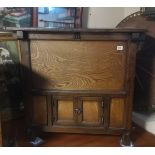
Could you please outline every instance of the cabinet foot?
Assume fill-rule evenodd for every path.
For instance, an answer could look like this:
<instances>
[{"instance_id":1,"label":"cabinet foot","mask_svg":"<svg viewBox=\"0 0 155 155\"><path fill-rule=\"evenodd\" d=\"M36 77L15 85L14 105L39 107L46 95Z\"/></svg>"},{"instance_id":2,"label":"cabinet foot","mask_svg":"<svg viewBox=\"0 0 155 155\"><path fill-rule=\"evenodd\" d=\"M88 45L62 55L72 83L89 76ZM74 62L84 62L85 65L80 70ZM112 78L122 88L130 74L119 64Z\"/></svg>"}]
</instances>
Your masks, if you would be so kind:
<instances>
[{"instance_id":1,"label":"cabinet foot","mask_svg":"<svg viewBox=\"0 0 155 155\"><path fill-rule=\"evenodd\" d=\"M125 147L133 147L134 145L132 141L131 140L130 136L130 132L126 132L124 133L123 133L120 139L120 146Z\"/></svg>"},{"instance_id":2,"label":"cabinet foot","mask_svg":"<svg viewBox=\"0 0 155 155\"><path fill-rule=\"evenodd\" d=\"M37 132L36 127L31 127L27 129L27 132L28 142L34 146L37 146L45 142L44 141L44 140L37 136L37 134L36 130Z\"/></svg>"}]
</instances>

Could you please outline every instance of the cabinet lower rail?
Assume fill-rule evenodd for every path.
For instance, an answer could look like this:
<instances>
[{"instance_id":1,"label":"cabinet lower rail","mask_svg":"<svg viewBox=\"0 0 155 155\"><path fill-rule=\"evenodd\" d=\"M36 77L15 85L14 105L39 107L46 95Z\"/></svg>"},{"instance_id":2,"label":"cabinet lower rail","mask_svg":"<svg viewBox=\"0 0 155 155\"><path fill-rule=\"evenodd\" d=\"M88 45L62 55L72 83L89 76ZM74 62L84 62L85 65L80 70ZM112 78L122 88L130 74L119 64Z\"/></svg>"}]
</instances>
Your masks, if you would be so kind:
<instances>
[{"instance_id":1,"label":"cabinet lower rail","mask_svg":"<svg viewBox=\"0 0 155 155\"><path fill-rule=\"evenodd\" d=\"M44 132L53 132L68 133L73 133L88 134L100 134L115 135L120 135L125 131L127 130L124 129L110 129L106 130L106 129L102 127L94 128L77 127L73 127L65 126L67 127L63 126L63 127L56 126L54 127L43 127L40 129Z\"/></svg>"}]
</instances>

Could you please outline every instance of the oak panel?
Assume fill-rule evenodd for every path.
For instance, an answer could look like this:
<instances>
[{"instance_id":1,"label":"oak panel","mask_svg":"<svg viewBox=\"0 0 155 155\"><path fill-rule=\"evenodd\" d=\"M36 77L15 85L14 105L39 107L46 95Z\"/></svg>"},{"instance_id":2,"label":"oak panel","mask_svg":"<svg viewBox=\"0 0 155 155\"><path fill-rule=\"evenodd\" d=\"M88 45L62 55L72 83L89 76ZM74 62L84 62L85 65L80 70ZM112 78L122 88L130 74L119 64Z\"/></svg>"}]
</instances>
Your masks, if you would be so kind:
<instances>
[{"instance_id":1,"label":"oak panel","mask_svg":"<svg viewBox=\"0 0 155 155\"><path fill-rule=\"evenodd\" d=\"M71 90L108 90L112 91L120 90L124 90L125 65L126 57L126 42L114 41L47 41L39 40L41 41L32 40L31 43L31 62L33 74L32 76L33 82L33 88L39 89L48 89ZM117 46L119 45L123 46L123 51L117 51Z\"/></svg>"},{"instance_id":2,"label":"oak panel","mask_svg":"<svg viewBox=\"0 0 155 155\"><path fill-rule=\"evenodd\" d=\"M39 124L47 124L47 107L46 96L33 96L33 122Z\"/></svg>"},{"instance_id":3,"label":"oak panel","mask_svg":"<svg viewBox=\"0 0 155 155\"><path fill-rule=\"evenodd\" d=\"M58 103L58 120L73 120L73 101L67 100L59 100Z\"/></svg>"},{"instance_id":4,"label":"oak panel","mask_svg":"<svg viewBox=\"0 0 155 155\"><path fill-rule=\"evenodd\" d=\"M83 121L86 122L99 122L99 108L98 110L99 106L98 108L98 102L96 101L83 101Z\"/></svg>"},{"instance_id":5,"label":"oak panel","mask_svg":"<svg viewBox=\"0 0 155 155\"><path fill-rule=\"evenodd\" d=\"M125 109L124 99L120 98L113 98L111 102L110 109L110 127L117 128L123 128L124 126L124 107Z\"/></svg>"}]
</instances>

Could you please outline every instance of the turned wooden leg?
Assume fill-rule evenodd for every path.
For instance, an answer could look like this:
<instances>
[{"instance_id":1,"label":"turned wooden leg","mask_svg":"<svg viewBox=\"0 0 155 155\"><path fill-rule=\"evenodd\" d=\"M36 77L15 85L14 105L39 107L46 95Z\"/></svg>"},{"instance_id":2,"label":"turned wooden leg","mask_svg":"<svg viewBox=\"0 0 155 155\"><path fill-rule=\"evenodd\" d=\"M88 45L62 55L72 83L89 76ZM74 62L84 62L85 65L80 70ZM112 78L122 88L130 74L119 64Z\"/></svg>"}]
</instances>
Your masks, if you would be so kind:
<instances>
[{"instance_id":1,"label":"turned wooden leg","mask_svg":"<svg viewBox=\"0 0 155 155\"><path fill-rule=\"evenodd\" d=\"M37 127L33 126L34 127L29 127L27 130L27 134L29 143L33 145L34 146L38 146L44 142L41 138L37 136L38 132L37 131Z\"/></svg>"},{"instance_id":2,"label":"turned wooden leg","mask_svg":"<svg viewBox=\"0 0 155 155\"><path fill-rule=\"evenodd\" d=\"M127 131L123 133L120 140L120 146L125 147L133 147L134 145L132 141L131 140L130 135L130 131Z\"/></svg>"}]
</instances>

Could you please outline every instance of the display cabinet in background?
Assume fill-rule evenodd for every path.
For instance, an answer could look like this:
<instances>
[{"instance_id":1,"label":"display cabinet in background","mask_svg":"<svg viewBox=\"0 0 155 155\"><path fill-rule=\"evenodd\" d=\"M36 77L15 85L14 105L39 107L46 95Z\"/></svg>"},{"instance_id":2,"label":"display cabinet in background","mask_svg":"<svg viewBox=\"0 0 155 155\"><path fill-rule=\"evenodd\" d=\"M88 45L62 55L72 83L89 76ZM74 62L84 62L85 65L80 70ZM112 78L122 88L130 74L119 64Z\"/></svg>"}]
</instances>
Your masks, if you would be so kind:
<instances>
[{"instance_id":1,"label":"display cabinet in background","mask_svg":"<svg viewBox=\"0 0 155 155\"><path fill-rule=\"evenodd\" d=\"M1 28L5 29L5 27L29 27L33 26L32 23L32 8L20 7L1 7L0 10L0 28L3 29Z\"/></svg>"},{"instance_id":2,"label":"display cabinet in background","mask_svg":"<svg viewBox=\"0 0 155 155\"><path fill-rule=\"evenodd\" d=\"M82 8L80 7L1 7L0 10L0 27L1 29L5 29L7 27L41 27L60 28L81 28L82 22Z\"/></svg>"},{"instance_id":3,"label":"display cabinet in background","mask_svg":"<svg viewBox=\"0 0 155 155\"><path fill-rule=\"evenodd\" d=\"M20 60L18 52L19 50L19 46L18 42L11 32L0 32L0 116L1 126L0 133L2 133L3 141L3 146L8 146L8 140L11 140L11 137L8 138L8 136L7 129L3 129L3 122L6 122L10 120L18 118L22 116L23 116L22 89L22 87L20 77Z\"/></svg>"},{"instance_id":4,"label":"display cabinet in background","mask_svg":"<svg viewBox=\"0 0 155 155\"><path fill-rule=\"evenodd\" d=\"M81 26L81 24L82 8L68 7L38 7L37 10L37 17L38 21L37 26L39 27L43 27L60 28L80 28Z\"/></svg>"}]
</instances>

